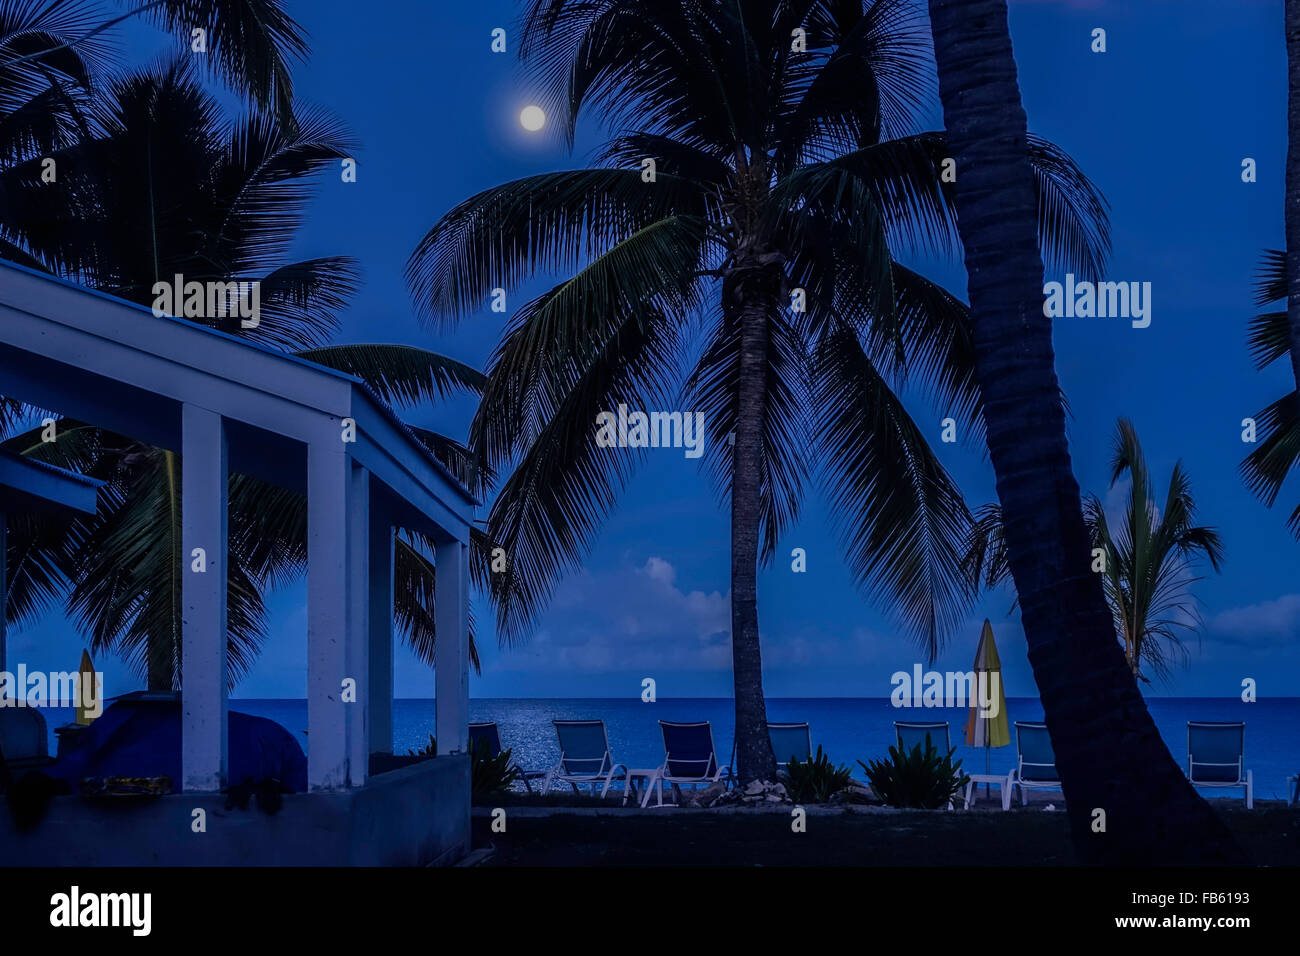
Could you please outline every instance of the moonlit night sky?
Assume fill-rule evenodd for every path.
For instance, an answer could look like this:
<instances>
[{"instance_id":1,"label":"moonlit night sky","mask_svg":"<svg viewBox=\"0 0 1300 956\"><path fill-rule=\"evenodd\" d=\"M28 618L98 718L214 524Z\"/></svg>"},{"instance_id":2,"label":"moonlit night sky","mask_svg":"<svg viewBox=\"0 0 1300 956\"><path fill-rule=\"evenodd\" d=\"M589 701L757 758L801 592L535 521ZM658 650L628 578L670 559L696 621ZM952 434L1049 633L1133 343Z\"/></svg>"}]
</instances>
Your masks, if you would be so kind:
<instances>
[{"instance_id":1,"label":"moonlit night sky","mask_svg":"<svg viewBox=\"0 0 1300 956\"><path fill-rule=\"evenodd\" d=\"M1081 486L1117 506L1120 492L1107 493L1109 449L1117 416L1133 418L1160 491L1179 457L1190 473L1202 520L1222 531L1227 567L1195 584L1204 624L1187 638L1192 662L1169 682L1144 687L1146 694L1235 696L1245 676L1257 679L1261 696L1300 696L1300 549L1283 525L1300 492L1294 479L1273 511L1253 499L1239 478L1240 424L1287 389L1285 362L1256 373L1244 344L1260 250L1281 247L1286 75L1280 4L1260 0L1163 2L1011 0L1011 25L1030 129L1067 148L1111 202L1114 251L1106 279L1153 283L1153 322L1141 331L1120 320L1059 320L1056 325L1057 368L1070 403L1070 443ZM297 258L348 253L364 263L364 286L346 315L341 341L389 341L428 347L484 367L504 319L485 309L448 334L417 323L401 273L407 257L427 229L452 205L482 189L520 176L582 164L600 140L601 129L584 123L572 156L559 146L554 117L539 133L525 130L523 109L537 101L516 64L513 0L460 3L393 0L370 16L339 0L290 0L290 11L309 32L313 57L293 74L298 99L327 107L347 122L363 145L355 185L325 177L291 255ZM529 642L498 649L486 601L474 601L484 674L471 677L471 694L481 697L616 697L638 694L642 677L655 677L660 697L730 696L728 519L702 470L677 450L651 453L578 573L565 580ZM887 613L854 588L815 490L758 585L767 692L772 696L888 696L890 674L924 660ZM305 587L300 583L272 595L273 633L256 667L235 691L239 697L302 697L306 689ZM1007 589L984 597L933 667L968 670L984 617L991 618L1000 647L1007 696L1035 695L1013 596ZM83 643L73 626L57 615L10 636L10 662L44 670L75 670ZM940 416L919 400L911 408L975 507L994 498L992 470L977 449L937 444ZM468 397L408 414L412 421L464 438L475 402ZM404 697L431 697L433 674L403 647L397 654L396 693ZM114 34L133 65L144 64L171 40L137 24ZM911 262L965 298L961 262ZM100 658L110 696L142 685L118 660ZM510 27L508 56L490 53L490 31ZM1099 25L1108 31L1108 53L1090 53L1090 31ZM795 546L807 550L808 572L792 574L789 553ZM511 295L512 308L547 287L541 278ZM1241 161L1258 160L1258 183L1241 183ZM924 128L941 128L937 107Z\"/></svg>"}]
</instances>

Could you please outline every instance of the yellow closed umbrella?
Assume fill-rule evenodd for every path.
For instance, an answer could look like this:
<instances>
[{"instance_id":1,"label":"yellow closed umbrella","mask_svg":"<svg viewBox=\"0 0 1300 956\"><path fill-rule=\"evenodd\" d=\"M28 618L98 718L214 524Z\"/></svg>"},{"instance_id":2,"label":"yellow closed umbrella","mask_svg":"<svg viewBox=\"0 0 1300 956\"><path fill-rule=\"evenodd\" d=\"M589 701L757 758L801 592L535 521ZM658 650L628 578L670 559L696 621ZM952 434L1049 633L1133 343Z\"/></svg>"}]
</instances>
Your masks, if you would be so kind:
<instances>
[{"instance_id":1,"label":"yellow closed umbrella","mask_svg":"<svg viewBox=\"0 0 1300 956\"><path fill-rule=\"evenodd\" d=\"M87 706L89 695L95 695L94 703L97 708L102 706L102 701L98 701L98 695L99 689L95 681L95 673L89 651L83 650L79 671L80 699L77 703L75 714L75 724L85 726L90 725L95 718L90 715L91 708Z\"/></svg>"},{"instance_id":2,"label":"yellow closed umbrella","mask_svg":"<svg viewBox=\"0 0 1300 956\"><path fill-rule=\"evenodd\" d=\"M986 774L989 770L992 748L1010 744L1010 737L1000 661L990 621L986 619L983 626L974 662L975 692L964 734L968 746L985 748L986 758Z\"/></svg>"}]
</instances>

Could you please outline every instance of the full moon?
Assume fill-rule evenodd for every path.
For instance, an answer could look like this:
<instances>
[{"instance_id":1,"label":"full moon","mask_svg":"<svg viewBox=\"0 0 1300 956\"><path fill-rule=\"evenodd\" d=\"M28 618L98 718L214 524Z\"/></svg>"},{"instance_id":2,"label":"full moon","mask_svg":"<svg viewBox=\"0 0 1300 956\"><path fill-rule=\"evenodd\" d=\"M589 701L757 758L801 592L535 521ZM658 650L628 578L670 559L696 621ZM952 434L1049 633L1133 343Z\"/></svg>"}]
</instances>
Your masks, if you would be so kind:
<instances>
[{"instance_id":1,"label":"full moon","mask_svg":"<svg viewBox=\"0 0 1300 956\"><path fill-rule=\"evenodd\" d=\"M520 122L524 129L531 132L535 132L541 130L545 124L546 120L546 116L544 111L541 107L534 105L524 107L520 114Z\"/></svg>"}]
</instances>

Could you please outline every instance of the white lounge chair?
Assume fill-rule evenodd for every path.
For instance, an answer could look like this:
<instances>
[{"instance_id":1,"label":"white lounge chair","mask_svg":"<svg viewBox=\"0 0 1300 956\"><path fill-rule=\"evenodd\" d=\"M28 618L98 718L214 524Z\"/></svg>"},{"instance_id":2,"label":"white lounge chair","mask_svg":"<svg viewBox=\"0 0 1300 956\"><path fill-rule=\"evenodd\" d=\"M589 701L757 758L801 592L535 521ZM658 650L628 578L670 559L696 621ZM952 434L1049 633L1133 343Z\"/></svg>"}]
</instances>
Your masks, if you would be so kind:
<instances>
[{"instance_id":1,"label":"white lounge chair","mask_svg":"<svg viewBox=\"0 0 1300 956\"><path fill-rule=\"evenodd\" d=\"M1195 787L1226 788L1244 788L1247 809L1253 809L1253 772L1244 768L1244 722L1204 722L1188 721L1188 779Z\"/></svg>"},{"instance_id":2,"label":"white lounge chair","mask_svg":"<svg viewBox=\"0 0 1300 956\"><path fill-rule=\"evenodd\" d=\"M555 782L568 782L576 793L580 784L590 785L594 794L597 783L601 785L600 799L605 799L612 782L621 770L626 784L627 766L613 763L604 720L553 720L557 734L561 753L558 763L546 773L540 793L548 793Z\"/></svg>"},{"instance_id":3,"label":"white lounge chair","mask_svg":"<svg viewBox=\"0 0 1300 956\"><path fill-rule=\"evenodd\" d=\"M657 794L656 807L663 807L662 791L664 782L668 782L679 796L681 785L711 785L730 776L730 768L718 764L710 723L706 722L680 723L660 720L664 740L665 760L650 779L641 803L642 808L648 806L651 793Z\"/></svg>"},{"instance_id":4,"label":"white lounge chair","mask_svg":"<svg viewBox=\"0 0 1300 956\"><path fill-rule=\"evenodd\" d=\"M1016 722L1017 752L1017 765L1008 777L1008 785L1004 794L1004 809L1008 809L1015 789L1019 788L1023 807L1027 802L1027 790L1032 789L1063 790L1057 770L1051 740L1045 722Z\"/></svg>"}]
</instances>

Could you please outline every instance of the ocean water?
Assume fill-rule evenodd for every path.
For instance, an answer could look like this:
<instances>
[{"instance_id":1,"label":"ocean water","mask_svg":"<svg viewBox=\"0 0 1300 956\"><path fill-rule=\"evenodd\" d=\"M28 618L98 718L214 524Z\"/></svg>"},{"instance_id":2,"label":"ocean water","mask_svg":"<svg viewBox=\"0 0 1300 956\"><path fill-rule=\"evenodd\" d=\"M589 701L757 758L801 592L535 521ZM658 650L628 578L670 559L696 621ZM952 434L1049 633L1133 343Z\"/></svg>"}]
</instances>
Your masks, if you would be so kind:
<instances>
[{"instance_id":1,"label":"ocean water","mask_svg":"<svg viewBox=\"0 0 1300 956\"><path fill-rule=\"evenodd\" d=\"M698 698L643 703L638 699L471 699L471 721L497 721L503 746L513 749L516 759L527 768L547 768L559 758L553 719L605 719L614 759L633 768L653 768L663 761L663 746L657 720L710 720L721 759L728 763L732 751L733 701ZM1149 698L1147 704L1167 745L1180 765L1186 762L1186 724L1188 720L1246 721L1245 751L1247 768L1253 770L1257 799L1286 799L1286 776L1300 772L1300 698L1266 699L1247 704L1236 698ZM964 708L894 708L889 699L768 699L769 720L810 722L813 747L820 745L834 762L847 764L859 779L863 776L857 762L883 757L894 740L893 721L948 721L953 744L966 772L984 772L986 751L965 746L961 735L969 711ZM394 752L402 754L425 745L436 724L433 699L399 699L394 702ZM295 734L306 749L307 705L303 699L231 699L230 709L274 720ZM1012 698L1007 701L1008 720L1042 720L1038 698ZM1006 773L1015 763L1014 729L1010 746L992 750L988 756L993 773ZM71 708L50 708L46 713L54 753L53 727L73 719ZM1209 790L1207 796L1241 795L1241 791Z\"/></svg>"}]
</instances>

